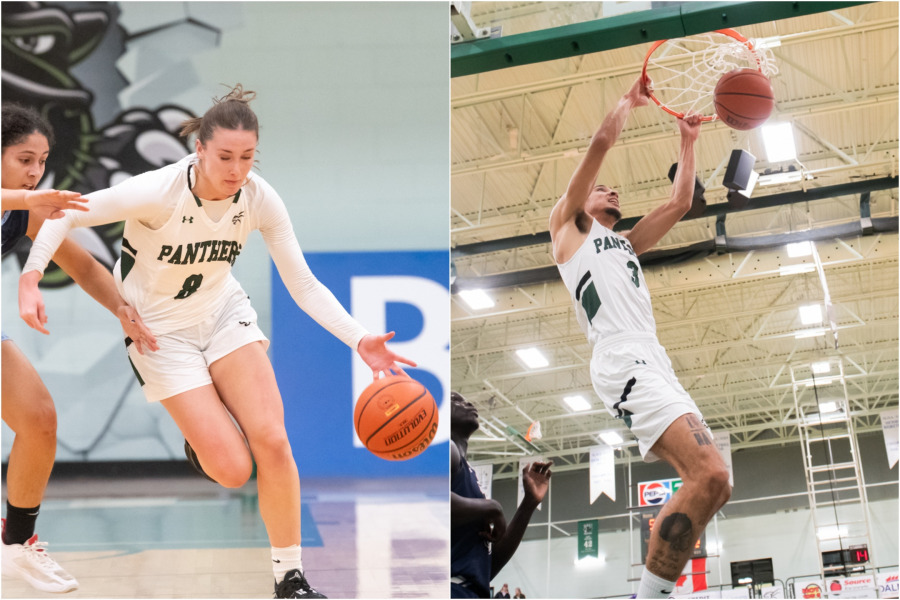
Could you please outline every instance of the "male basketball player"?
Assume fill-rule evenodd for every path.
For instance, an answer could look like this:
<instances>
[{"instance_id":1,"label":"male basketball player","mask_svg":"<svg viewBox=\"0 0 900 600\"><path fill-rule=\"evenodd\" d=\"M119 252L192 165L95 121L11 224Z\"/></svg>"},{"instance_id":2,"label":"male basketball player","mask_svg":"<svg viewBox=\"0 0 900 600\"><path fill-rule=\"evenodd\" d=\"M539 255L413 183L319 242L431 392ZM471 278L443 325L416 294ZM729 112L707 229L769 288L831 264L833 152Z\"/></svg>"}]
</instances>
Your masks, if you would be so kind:
<instances>
[{"instance_id":1,"label":"male basketball player","mask_svg":"<svg viewBox=\"0 0 900 600\"><path fill-rule=\"evenodd\" d=\"M477 409L457 392L451 393L451 598L490 598L489 583L511 558L519 545L532 515L548 490L552 461L532 463L523 470L523 484L525 496L510 522L506 522L501 505L495 500L485 498L479 487L474 471L466 460L468 439L479 427Z\"/></svg>"},{"instance_id":2,"label":"male basketball player","mask_svg":"<svg viewBox=\"0 0 900 600\"><path fill-rule=\"evenodd\" d=\"M676 469L684 484L661 510L651 536L646 563L637 594L638 598L668 598L691 554L693 546L710 519L730 497L729 474L698 409L678 381L663 347L658 343L650 299L638 257L651 248L686 214L692 204L695 176L694 145L700 131L699 117L693 114L677 121L681 139L678 166L670 199L647 214L629 231L618 234L611 229L622 218L618 191L595 183L604 158L616 141L631 110L648 104L648 84L639 79L604 119L564 193L551 212L550 222L553 256L575 305L577 320L593 348L590 371L594 388L612 415L623 419L639 442L639 449L645 461L665 460Z\"/></svg>"}]
</instances>

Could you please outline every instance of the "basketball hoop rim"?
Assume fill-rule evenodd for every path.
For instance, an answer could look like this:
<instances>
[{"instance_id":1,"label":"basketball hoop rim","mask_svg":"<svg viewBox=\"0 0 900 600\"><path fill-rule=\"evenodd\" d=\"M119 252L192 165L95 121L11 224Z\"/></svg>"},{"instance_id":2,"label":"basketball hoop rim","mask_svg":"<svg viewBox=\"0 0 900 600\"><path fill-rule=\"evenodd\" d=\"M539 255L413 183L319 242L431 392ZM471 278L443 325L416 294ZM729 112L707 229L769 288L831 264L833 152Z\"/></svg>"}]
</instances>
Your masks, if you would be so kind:
<instances>
[{"instance_id":1,"label":"basketball hoop rim","mask_svg":"<svg viewBox=\"0 0 900 600\"><path fill-rule=\"evenodd\" d=\"M735 30L727 28L725 29L714 30L714 33L722 34L732 38L740 42L756 55L757 52L751 41ZM651 45L645 57L643 64L641 78L645 82L648 80L647 73L648 62L651 55L663 44L670 39L663 39L655 42ZM648 89L649 98L663 110L674 117L681 119L685 116L683 112L673 110L661 102L653 93L652 89ZM700 122L710 122L718 119L717 114L700 116ZM762 73L762 67L759 59L757 56L757 70Z\"/></svg>"}]
</instances>

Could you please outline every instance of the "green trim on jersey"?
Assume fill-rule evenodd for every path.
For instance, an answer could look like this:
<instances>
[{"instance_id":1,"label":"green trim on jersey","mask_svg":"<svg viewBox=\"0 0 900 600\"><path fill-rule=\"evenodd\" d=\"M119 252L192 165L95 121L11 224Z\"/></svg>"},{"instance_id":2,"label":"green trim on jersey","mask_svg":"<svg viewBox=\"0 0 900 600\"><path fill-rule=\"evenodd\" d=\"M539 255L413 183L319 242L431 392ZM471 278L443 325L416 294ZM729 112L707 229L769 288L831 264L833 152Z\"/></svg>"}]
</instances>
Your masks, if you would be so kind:
<instances>
[{"instance_id":1,"label":"green trim on jersey","mask_svg":"<svg viewBox=\"0 0 900 600\"><path fill-rule=\"evenodd\" d=\"M122 248L129 250L132 254L122 251L120 256L121 264L121 276L123 282L135 264L137 250L133 248L126 238L122 237Z\"/></svg>"},{"instance_id":2,"label":"green trim on jersey","mask_svg":"<svg viewBox=\"0 0 900 600\"><path fill-rule=\"evenodd\" d=\"M139 383L142 387L145 385L145 382L139 373L129 355L128 359L130 364L137 379Z\"/></svg>"},{"instance_id":3,"label":"green trim on jersey","mask_svg":"<svg viewBox=\"0 0 900 600\"><path fill-rule=\"evenodd\" d=\"M129 254L123 252L121 255L121 273L122 281L124 281L134 266L135 264L135 258Z\"/></svg>"}]
</instances>

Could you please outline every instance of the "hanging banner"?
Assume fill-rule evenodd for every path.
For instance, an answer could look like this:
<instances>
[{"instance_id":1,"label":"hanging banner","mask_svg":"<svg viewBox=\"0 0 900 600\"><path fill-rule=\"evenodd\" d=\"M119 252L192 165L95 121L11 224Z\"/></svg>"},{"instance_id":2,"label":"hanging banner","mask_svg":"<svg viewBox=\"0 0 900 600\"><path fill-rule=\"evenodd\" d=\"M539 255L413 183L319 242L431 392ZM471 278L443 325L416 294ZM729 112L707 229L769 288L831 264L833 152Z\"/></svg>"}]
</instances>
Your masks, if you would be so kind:
<instances>
[{"instance_id":1,"label":"hanging banner","mask_svg":"<svg viewBox=\"0 0 900 600\"><path fill-rule=\"evenodd\" d=\"M606 444L590 447L589 479L590 477L590 503L592 503L598 498L600 494L606 494L614 503L616 499L615 478L615 464L614 449Z\"/></svg>"},{"instance_id":2,"label":"hanging banner","mask_svg":"<svg viewBox=\"0 0 900 600\"><path fill-rule=\"evenodd\" d=\"M884 438L888 461L891 469L898 463L898 408L880 413Z\"/></svg>"},{"instance_id":3,"label":"hanging banner","mask_svg":"<svg viewBox=\"0 0 900 600\"><path fill-rule=\"evenodd\" d=\"M598 539L598 530L599 522L596 518L591 520L578 521L578 552L577 556L578 560L588 557L599 558Z\"/></svg>"},{"instance_id":4,"label":"hanging banner","mask_svg":"<svg viewBox=\"0 0 900 600\"><path fill-rule=\"evenodd\" d=\"M729 473L729 484L734 487L733 465L731 451L730 435L727 431L713 432L714 441L715 445L727 468Z\"/></svg>"},{"instance_id":5,"label":"hanging banner","mask_svg":"<svg viewBox=\"0 0 900 600\"><path fill-rule=\"evenodd\" d=\"M472 465L472 468L475 473L479 487L485 498L490 499L492 490L492 481L493 465L489 464L485 465Z\"/></svg>"},{"instance_id":6,"label":"hanging banner","mask_svg":"<svg viewBox=\"0 0 900 600\"><path fill-rule=\"evenodd\" d=\"M547 462L543 456L533 456L529 457L524 457L519 459L518 480L518 497L517 506L521 505L521 504L524 499L524 491L522 475L523 470L526 466L536 462ZM542 503L537 506L538 511L542 509Z\"/></svg>"}]
</instances>

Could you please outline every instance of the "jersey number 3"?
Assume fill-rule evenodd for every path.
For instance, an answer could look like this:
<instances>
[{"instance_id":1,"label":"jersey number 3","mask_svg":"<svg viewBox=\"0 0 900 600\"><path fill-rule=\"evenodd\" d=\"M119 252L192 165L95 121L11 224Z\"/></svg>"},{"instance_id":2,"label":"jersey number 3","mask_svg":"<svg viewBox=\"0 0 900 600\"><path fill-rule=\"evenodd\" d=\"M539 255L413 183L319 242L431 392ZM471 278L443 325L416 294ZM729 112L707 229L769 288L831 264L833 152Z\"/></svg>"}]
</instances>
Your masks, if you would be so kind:
<instances>
[{"instance_id":1,"label":"jersey number 3","mask_svg":"<svg viewBox=\"0 0 900 600\"><path fill-rule=\"evenodd\" d=\"M177 299L182 299L186 298L198 290L202 282L203 276L202 274L195 274L187 277L184 282L182 288L174 298Z\"/></svg>"},{"instance_id":2,"label":"jersey number 3","mask_svg":"<svg viewBox=\"0 0 900 600\"><path fill-rule=\"evenodd\" d=\"M600 297L597 293L597 289L591 279L591 272L589 271L581 277L575 290L575 300L579 301L588 319L588 323L592 323L597 312L601 306ZM631 271L631 282L636 287L641 287L640 268L633 260L629 260L626 265Z\"/></svg>"}]
</instances>

